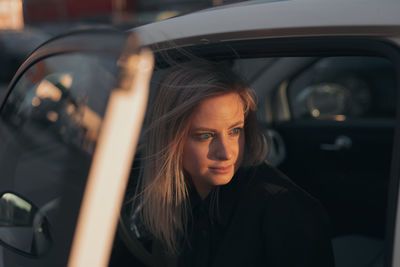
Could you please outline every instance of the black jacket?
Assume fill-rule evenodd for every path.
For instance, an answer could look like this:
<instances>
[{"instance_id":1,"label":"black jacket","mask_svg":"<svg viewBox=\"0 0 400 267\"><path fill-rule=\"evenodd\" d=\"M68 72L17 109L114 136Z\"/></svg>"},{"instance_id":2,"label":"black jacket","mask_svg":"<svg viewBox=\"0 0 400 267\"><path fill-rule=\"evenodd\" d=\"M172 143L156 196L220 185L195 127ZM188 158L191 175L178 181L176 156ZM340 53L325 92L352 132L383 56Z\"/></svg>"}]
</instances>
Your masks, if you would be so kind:
<instances>
[{"instance_id":1,"label":"black jacket","mask_svg":"<svg viewBox=\"0 0 400 267\"><path fill-rule=\"evenodd\" d=\"M297 267L327 267L334 266L328 219L320 203L297 186L290 180L268 165L264 164L257 167L239 169L230 183L219 188L202 201L195 191L191 190L191 203L193 215L189 224L189 239L184 242L183 249L178 261L179 265L183 267L224 266L238 266Z\"/></svg>"}]
</instances>

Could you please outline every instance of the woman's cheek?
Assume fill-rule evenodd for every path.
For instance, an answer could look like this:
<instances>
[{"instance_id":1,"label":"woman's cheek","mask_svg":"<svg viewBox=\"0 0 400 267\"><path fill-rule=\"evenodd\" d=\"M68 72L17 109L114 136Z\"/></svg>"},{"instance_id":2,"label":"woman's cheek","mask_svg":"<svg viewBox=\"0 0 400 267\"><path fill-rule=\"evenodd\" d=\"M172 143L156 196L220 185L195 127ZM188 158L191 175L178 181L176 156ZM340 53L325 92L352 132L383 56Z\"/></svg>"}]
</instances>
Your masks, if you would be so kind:
<instances>
[{"instance_id":1,"label":"woman's cheek","mask_svg":"<svg viewBox=\"0 0 400 267\"><path fill-rule=\"evenodd\" d=\"M208 145L204 142L200 142L196 140L193 140L193 138L189 138L186 142L184 147L183 156L183 166L186 171L193 176L194 172L198 172L197 173L206 168L207 168L207 161Z\"/></svg>"},{"instance_id":2,"label":"woman's cheek","mask_svg":"<svg viewBox=\"0 0 400 267\"><path fill-rule=\"evenodd\" d=\"M239 138L238 143L238 152L237 159L235 165L235 171L240 167L243 161L245 146L245 135L246 134L242 133Z\"/></svg>"}]
</instances>

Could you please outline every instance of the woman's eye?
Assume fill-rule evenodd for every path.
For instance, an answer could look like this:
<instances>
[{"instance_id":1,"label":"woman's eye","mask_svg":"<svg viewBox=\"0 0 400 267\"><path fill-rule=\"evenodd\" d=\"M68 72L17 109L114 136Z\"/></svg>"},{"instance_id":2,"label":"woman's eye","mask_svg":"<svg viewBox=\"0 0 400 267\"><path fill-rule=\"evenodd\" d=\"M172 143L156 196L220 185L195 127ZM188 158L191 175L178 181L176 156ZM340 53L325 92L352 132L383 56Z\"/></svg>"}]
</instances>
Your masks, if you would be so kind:
<instances>
[{"instance_id":1,"label":"woman's eye","mask_svg":"<svg viewBox=\"0 0 400 267\"><path fill-rule=\"evenodd\" d=\"M208 139L212 137L212 134L210 133L202 133L197 136L201 139L204 140Z\"/></svg>"},{"instance_id":2,"label":"woman's eye","mask_svg":"<svg viewBox=\"0 0 400 267\"><path fill-rule=\"evenodd\" d=\"M230 132L234 135L238 135L242 129L243 128L235 128Z\"/></svg>"}]
</instances>

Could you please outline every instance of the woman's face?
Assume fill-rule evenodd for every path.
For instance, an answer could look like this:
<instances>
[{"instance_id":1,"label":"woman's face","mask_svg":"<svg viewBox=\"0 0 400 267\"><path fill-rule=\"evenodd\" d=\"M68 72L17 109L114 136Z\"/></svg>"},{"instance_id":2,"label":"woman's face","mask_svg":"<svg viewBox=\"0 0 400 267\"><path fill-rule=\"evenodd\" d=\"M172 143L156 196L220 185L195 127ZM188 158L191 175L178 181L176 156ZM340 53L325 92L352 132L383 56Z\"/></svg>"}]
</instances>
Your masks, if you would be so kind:
<instances>
[{"instance_id":1,"label":"woman's face","mask_svg":"<svg viewBox=\"0 0 400 267\"><path fill-rule=\"evenodd\" d=\"M200 103L192 115L189 135L185 141L183 155L183 166L185 171L189 174L196 189L200 196L204 199L215 185L223 185L229 183L242 161L245 142L244 129L244 106L240 96L236 93L231 93L209 98Z\"/></svg>"}]
</instances>

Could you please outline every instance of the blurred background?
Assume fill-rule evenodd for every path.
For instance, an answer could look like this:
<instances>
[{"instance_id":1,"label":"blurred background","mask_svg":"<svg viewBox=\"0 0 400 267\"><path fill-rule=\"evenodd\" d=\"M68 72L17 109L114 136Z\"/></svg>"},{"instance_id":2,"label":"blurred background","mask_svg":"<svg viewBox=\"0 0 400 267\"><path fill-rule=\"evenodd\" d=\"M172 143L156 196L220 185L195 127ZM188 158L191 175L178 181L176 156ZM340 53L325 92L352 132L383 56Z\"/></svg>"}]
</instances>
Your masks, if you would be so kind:
<instances>
[{"instance_id":1,"label":"blurred background","mask_svg":"<svg viewBox=\"0 0 400 267\"><path fill-rule=\"evenodd\" d=\"M95 27L114 28L125 30L137 26L206 8L241 1L213 0L0 0L0 92L4 92L18 68L32 51L42 43L54 36L75 30Z\"/></svg>"}]
</instances>

